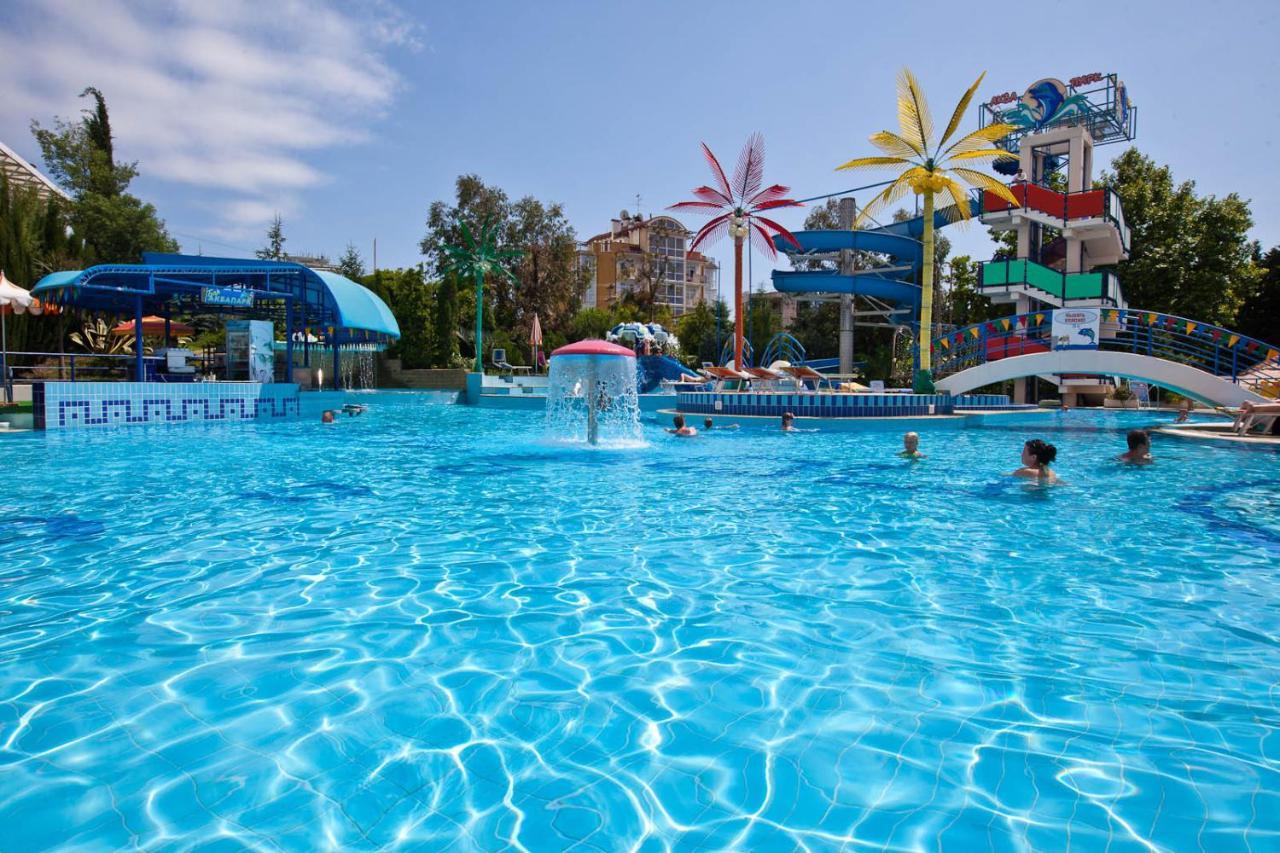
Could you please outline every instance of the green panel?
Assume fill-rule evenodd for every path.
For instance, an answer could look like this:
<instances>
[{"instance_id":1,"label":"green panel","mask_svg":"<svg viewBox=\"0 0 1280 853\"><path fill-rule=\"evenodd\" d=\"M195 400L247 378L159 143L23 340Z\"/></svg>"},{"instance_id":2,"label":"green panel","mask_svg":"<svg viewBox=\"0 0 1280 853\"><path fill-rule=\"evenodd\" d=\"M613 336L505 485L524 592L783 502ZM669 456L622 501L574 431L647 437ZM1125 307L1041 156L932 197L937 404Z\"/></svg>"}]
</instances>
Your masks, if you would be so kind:
<instances>
[{"instance_id":1,"label":"green panel","mask_svg":"<svg viewBox=\"0 0 1280 853\"><path fill-rule=\"evenodd\" d=\"M1018 262L1007 263L1003 261L996 261L992 262L984 262L982 266L982 281L984 286L1004 286L1008 281L1006 274L1007 270L1017 267Z\"/></svg>"},{"instance_id":2,"label":"green panel","mask_svg":"<svg viewBox=\"0 0 1280 853\"><path fill-rule=\"evenodd\" d=\"M1066 299L1097 298L1102 297L1103 287L1103 273L1078 273L1066 275Z\"/></svg>"},{"instance_id":3,"label":"green panel","mask_svg":"<svg viewBox=\"0 0 1280 853\"><path fill-rule=\"evenodd\" d=\"M1063 285L1062 275L1056 271L1036 263L1027 262L1027 276L1025 280L1028 284L1061 298Z\"/></svg>"}]
</instances>

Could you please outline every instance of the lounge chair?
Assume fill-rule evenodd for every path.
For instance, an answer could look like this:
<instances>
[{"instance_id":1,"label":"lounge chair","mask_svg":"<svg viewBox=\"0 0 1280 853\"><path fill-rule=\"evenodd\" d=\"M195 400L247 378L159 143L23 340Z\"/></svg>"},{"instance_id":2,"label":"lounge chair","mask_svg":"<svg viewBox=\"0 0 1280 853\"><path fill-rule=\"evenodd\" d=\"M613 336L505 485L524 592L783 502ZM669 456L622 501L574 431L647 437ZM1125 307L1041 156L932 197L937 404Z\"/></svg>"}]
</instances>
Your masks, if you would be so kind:
<instances>
[{"instance_id":1,"label":"lounge chair","mask_svg":"<svg viewBox=\"0 0 1280 853\"><path fill-rule=\"evenodd\" d=\"M516 366L511 364L507 361L505 348L493 348L491 355L491 364L500 371L505 371L513 375L518 372L528 372L532 369L527 366Z\"/></svg>"},{"instance_id":2,"label":"lounge chair","mask_svg":"<svg viewBox=\"0 0 1280 853\"><path fill-rule=\"evenodd\" d=\"M783 371L791 376L803 385L806 383L812 383L812 390L818 390L821 382L825 381L827 377L805 365L793 365L781 368Z\"/></svg>"},{"instance_id":3,"label":"lounge chair","mask_svg":"<svg viewBox=\"0 0 1280 853\"><path fill-rule=\"evenodd\" d=\"M718 390L732 390L743 391L753 378L750 374L727 367L712 366L704 368L704 372L714 379L719 385ZM735 387L729 388L724 385L728 382L736 383Z\"/></svg>"}]
</instances>

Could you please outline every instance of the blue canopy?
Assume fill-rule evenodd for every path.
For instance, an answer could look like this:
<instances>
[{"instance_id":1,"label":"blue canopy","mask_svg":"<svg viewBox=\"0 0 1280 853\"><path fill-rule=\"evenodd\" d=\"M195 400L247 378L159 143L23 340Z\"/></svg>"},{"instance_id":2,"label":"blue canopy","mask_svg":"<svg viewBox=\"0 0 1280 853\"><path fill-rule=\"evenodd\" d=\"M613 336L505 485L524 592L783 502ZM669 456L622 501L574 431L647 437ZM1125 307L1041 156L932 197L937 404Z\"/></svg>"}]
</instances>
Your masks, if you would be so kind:
<instances>
[{"instance_id":1,"label":"blue canopy","mask_svg":"<svg viewBox=\"0 0 1280 853\"><path fill-rule=\"evenodd\" d=\"M42 299L61 305L132 314L140 307L145 312L224 313L284 320L286 325L321 330L332 342L388 342L400 337L398 323L386 304L368 289L336 273L313 270L297 263L154 253L144 253L142 264L98 265L85 270L54 272L39 280L32 292Z\"/></svg>"}]
</instances>

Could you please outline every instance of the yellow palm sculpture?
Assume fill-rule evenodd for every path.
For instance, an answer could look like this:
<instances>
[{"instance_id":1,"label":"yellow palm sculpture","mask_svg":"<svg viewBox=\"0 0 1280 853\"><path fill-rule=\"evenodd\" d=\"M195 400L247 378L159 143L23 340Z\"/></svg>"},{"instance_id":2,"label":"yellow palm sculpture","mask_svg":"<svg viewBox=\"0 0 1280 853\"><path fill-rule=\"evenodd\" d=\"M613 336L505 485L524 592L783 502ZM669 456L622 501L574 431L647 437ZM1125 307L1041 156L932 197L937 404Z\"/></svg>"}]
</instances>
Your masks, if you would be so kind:
<instances>
[{"instance_id":1,"label":"yellow palm sculpture","mask_svg":"<svg viewBox=\"0 0 1280 853\"><path fill-rule=\"evenodd\" d=\"M966 185L991 192L1015 205L1021 205L1002 182L971 167L999 159L1017 159L1017 155L992 145L1016 129L1012 125L996 123L964 135L948 146L985 75L984 71L959 101L942 136L934 143L932 118L923 93L911 70L904 68L898 78L898 102L899 134L883 129L868 138L884 155L856 158L838 166L837 170L900 167L903 171L860 212L859 222L896 201L910 191L922 197L923 218L920 327L918 341L919 369L914 384L918 393L933 390L930 378L934 265L935 197L941 194L952 203L941 211L949 221L968 221L973 214Z\"/></svg>"}]
</instances>

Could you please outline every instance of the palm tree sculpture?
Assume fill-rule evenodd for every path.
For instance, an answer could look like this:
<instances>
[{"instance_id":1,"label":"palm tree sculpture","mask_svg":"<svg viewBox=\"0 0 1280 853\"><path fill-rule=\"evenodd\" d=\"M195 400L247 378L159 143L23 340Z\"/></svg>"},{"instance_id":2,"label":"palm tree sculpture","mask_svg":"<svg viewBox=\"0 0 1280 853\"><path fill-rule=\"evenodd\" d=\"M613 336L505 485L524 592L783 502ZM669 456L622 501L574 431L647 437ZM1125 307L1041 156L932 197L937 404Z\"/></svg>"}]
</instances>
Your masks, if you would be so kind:
<instances>
[{"instance_id":1,"label":"palm tree sculpture","mask_svg":"<svg viewBox=\"0 0 1280 853\"><path fill-rule=\"evenodd\" d=\"M761 211L803 205L785 196L790 188L780 185L773 185L763 189L764 145L762 134L756 133L751 135L741 152L731 181L727 178L717 159L704 142L701 147L715 179L716 187L702 186L691 191L698 200L670 205L669 210L686 210L714 217L701 228L689 246L689 253L714 242L728 233L734 240L735 251L734 332L734 368L741 370L743 349L742 258L744 241L749 236L754 246L771 260L778 257L772 236L779 235L800 250L800 244L791 232L778 223L759 215Z\"/></svg>"},{"instance_id":2,"label":"palm tree sculpture","mask_svg":"<svg viewBox=\"0 0 1280 853\"><path fill-rule=\"evenodd\" d=\"M921 307L918 346L919 369L913 383L918 394L932 392L930 355L933 299L935 195L944 194L954 203L943 211L949 220L960 222L970 219L972 212L967 189L957 178L973 187L991 192L1015 205L1020 204L1003 183L964 164L1007 158L1016 159L1017 155L991 145L1016 129L1010 124L995 123L965 135L944 149L958 127L985 75L981 74L960 100L942 137L934 145L932 118L920 86L910 70L904 68L898 77L898 113L901 134L883 130L872 135L868 139L886 155L856 158L838 166L837 171L876 167L903 167L901 173L860 212L859 221L899 199L909 190L922 197L923 215L921 294Z\"/></svg>"},{"instance_id":3,"label":"palm tree sculpture","mask_svg":"<svg viewBox=\"0 0 1280 853\"><path fill-rule=\"evenodd\" d=\"M484 282L487 275L497 273L514 282L516 277L504 266L504 261L516 259L522 255L522 250L498 250L497 245L497 225L491 217L481 223L477 236L473 236L466 223L458 221L463 241L459 244L446 244L442 247L445 254L447 267L461 278L474 278L476 308L475 331L475 372L480 373L484 371L483 360L482 331Z\"/></svg>"}]
</instances>

